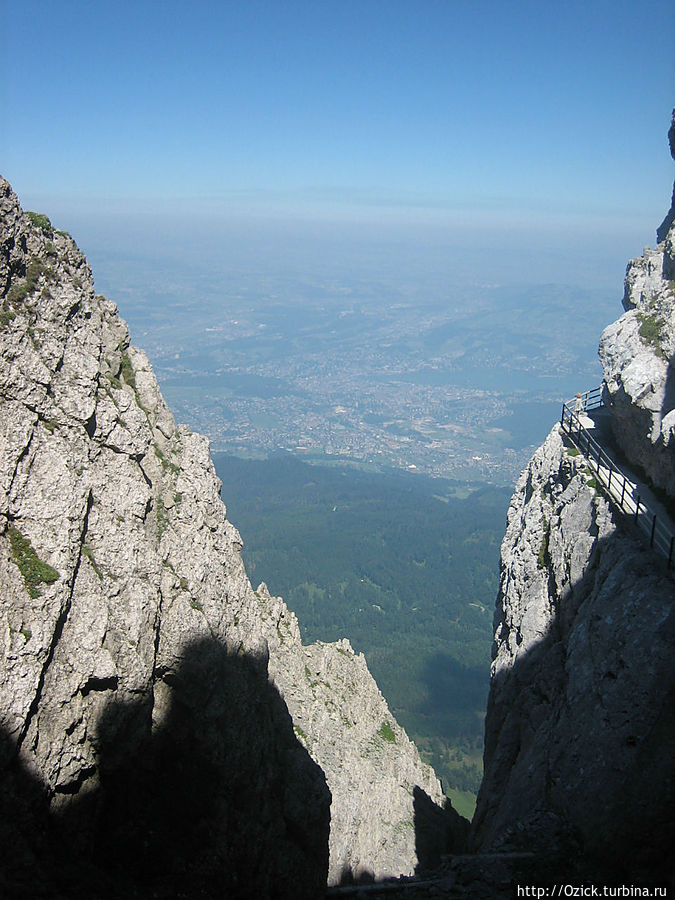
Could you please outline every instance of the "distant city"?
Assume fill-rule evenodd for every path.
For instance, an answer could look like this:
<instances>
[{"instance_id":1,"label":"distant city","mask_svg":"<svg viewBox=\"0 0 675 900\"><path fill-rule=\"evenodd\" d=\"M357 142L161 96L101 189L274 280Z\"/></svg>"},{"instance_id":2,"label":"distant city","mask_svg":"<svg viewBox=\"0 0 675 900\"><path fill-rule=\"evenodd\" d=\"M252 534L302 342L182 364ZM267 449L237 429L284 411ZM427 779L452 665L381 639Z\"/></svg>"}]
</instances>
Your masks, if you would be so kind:
<instances>
[{"instance_id":1,"label":"distant city","mask_svg":"<svg viewBox=\"0 0 675 900\"><path fill-rule=\"evenodd\" d=\"M426 276L417 283L390 272L382 279L351 274L328 278L308 273L300 280L289 276L222 271L198 276L183 262L136 260L123 264L113 257L96 261L101 289L116 301L129 322L133 343L147 352L175 418L210 437L213 449L246 456L262 456L285 450L307 460L344 461L381 470L400 469L461 480L511 485L558 417L561 400L600 381L600 370L596 355L597 334L616 312L618 300L596 291L560 286L479 285L458 287Z\"/></svg>"}]
</instances>

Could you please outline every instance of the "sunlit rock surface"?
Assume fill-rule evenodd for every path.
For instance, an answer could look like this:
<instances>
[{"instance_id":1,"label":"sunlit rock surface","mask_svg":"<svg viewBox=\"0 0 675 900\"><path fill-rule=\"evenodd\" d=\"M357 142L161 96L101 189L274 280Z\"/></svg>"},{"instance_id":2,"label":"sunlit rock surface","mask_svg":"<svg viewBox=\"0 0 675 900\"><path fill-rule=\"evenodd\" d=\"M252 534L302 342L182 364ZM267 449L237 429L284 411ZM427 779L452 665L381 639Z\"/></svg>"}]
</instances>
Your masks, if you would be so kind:
<instances>
[{"instance_id":1,"label":"sunlit rock surface","mask_svg":"<svg viewBox=\"0 0 675 900\"><path fill-rule=\"evenodd\" d=\"M623 302L626 313L603 332L599 350L606 387L606 401L611 411L615 439L633 465L639 466L656 486L675 499L675 187L674 202L658 232L659 242L654 249L645 248L643 255L628 264ZM670 133L671 152L675 159L675 118Z\"/></svg>"},{"instance_id":2,"label":"sunlit rock surface","mask_svg":"<svg viewBox=\"0 0 675 900\"><path fill-rule=\"evenodd\" d=\"M377 877L413 871L419 860L419 792L442 804L440 784L392 717L363 660L347 644L302 646L296 620L281 600L252 589L241 562L239 533L226 517L206 439L173 422L144 353L134 347L113 303L95 293L90 268L70 237L54 230L46 219L25 217L7 182L0 180L0 482L0 666L0 768L3 778L3 849L12 848L0 873L0 893L73 897L95 884L101 896L150 896L150 890L193 891L184 896L316 897L330 879L370 872Z\"/></svg>"}]
</instances>

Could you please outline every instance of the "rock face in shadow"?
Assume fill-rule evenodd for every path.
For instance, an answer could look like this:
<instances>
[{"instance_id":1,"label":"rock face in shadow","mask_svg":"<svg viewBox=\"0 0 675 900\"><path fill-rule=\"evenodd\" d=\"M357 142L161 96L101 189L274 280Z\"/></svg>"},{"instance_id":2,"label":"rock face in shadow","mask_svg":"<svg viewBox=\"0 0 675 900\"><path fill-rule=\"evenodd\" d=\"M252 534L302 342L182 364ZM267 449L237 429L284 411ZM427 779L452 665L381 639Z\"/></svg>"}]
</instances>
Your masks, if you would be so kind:
<instances>
[{"instance_id":1,"label":"rock face in shadow","mask_svg":"<svg viewBox=\"0 0 675 900\"><path fill-rule=\"evenodd\" d=\"M663 559L651 551L597 489L583 456L565 442L557 426L521 476L512 499L502 551L484 757L485 771L469 842L475 851L534 851L546 862L548 874L570 882L574 875L598 880L667 883L672 877L672 849L675 838L675 660L675 582ZM672 375L675 349L674 230L671 222L665 241L628 266L624 304L628 312L603 333L600 351L616 439L631 464L644 470L655 485L675 497L675 418Z\"/></svg>"},{"instance_id":2,"label":"rock face in shadow","mask_svg":"<svg viewBox=\"0 0 675 900\"><path fill-rule=\"evenodd\" d=\"M285 704L266 676L264 659L229 653L214 639L205 639L186 647L180 667L164 684L162 704L153 704L151 696L121 701L112 693L97 718L94 739L97 767L87 780L87 789L62 795L56 804L39 776L32 774L4 736L3 813L0 828L5 859L12 862L0 870L3 897L119 898L156 896L177 897L317 897L323 890L328 859L329 798L323 774L296 740ZM16 829L17 812L23 825Z\"/></svg>"},{"instance_id":3,"label":"rock face in shadow","mask_svg":"<svg viewBox=\"0 0 675 900\"><path fill-rule=\"evenodd\" d=\"M507 530L502 547L502 568L486 728L485 775L473 824L472 847L482 851L533 850L545 857L555 856L584 876L657 876L675 837L673 814L675 805L673 693L675 684L672 648L675 637L675 585L658 558L624 527L619 528L605 499L596 492L582 457L570 456L556 428L536 454L518 484L509 510Z\"/></svg>"},{"instance_id":4,"label":"rock face in shadow","mask_svg":"<svg viewBox=\"0 0 675 900\"><path fill-rule=\"evenodd\" d=\"M303 648L294 615L262 586L254 592L241 563L241 536L227 519L206 439L175 423L162 398L146 356L130 344L128 331L112 302L94 292L91 270L69 235L54 230L46 217L25 215L7 182L0 179L0 580L3 598L0 610L0 725L3 730L2 776L41 799L27 804L28 849L58 821L68 822L73 842L98 840L97 846L150 846L137 851L160 880L168 873L210 871L209 877L231 887L230 895L249 896L314 896L329 872L334 880L343 869L385 875L415 870L414 792L418 785L438 804L443 800L438 781L391 716L364 662L347 644ZM188 819L204 809L205 822L154 839L157 819L146 804L169 809L171 793L153 794L156 779L169 782ZM101 838L102 808L128 824ZM54 871L47 840L33 865ZM191 792L183 788L202 770L211 774ZM92 865L118 865L95 857ZM139 804L128 793L148 798ZM11 860L2 863L11 878Z\"/></svg>"}]
</instances>

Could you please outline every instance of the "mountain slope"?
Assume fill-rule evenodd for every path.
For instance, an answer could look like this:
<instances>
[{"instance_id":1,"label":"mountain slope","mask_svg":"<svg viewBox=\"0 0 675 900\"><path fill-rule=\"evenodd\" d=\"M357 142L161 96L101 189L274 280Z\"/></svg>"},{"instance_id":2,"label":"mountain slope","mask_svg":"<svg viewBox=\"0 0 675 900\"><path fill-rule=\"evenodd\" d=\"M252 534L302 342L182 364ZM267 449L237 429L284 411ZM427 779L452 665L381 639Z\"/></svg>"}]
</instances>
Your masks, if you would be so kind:
<instances>
[{"instance_id":1,"label":"mountain slope","mask_svg":"<svg viewBox=\"0 0 675 900\"><path fill-rule=\"evenodd\" d=\"M521 477L512 500L504 539L486 730L485 775L472 828L474 850L535 850L548 859L557 875L666 882L672 874L669 867L675 831L675 725L672 714L675 689L672 649L675 639L675 582L662 557L656 555L599 489L584 459L556 426ZM627 312L603 333L600 350L605 376L605 399L618 451L656 487L673 497L674 420L672 378L675 361L675 230L669 213L670 228L656 247L628 265L624 303Z\"/></svg>"},{"instance_id":2,"label":"mountain slope","mask_svg":"<svg viewBox=\"0 0 675 900\"><path fill-rule=\"evenodd\" d=\"M302 646L295 616L263 587L253 592L241 562L241 537L227 518L205 439L174 423L144 354L130 344L128 332L113 303L94 293L90 268L70 237L53 229L46 217L23 213L6 180L0 181L0 344L0 552L1 768L5 788L3 821L22 824L1 837L13 852L1 875L5 893L44 890L48 896L96 896L146 896L150 889L216 893L226 887L233 896L315 897L327 880L369 871L379 876L412 871L418 863L419 791L442 804L440 785L390 713L363 660L347 644ZM77 864L83 854L91 867Z\"/></svg>"}]
</instances>

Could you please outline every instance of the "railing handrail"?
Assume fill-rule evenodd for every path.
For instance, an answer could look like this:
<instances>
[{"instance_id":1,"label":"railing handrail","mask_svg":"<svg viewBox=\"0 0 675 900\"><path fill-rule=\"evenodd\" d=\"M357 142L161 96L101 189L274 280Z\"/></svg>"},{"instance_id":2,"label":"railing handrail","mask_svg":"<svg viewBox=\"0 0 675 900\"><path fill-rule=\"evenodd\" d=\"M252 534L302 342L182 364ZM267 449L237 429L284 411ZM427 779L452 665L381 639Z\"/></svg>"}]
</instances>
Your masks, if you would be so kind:
<instances>
[{"instance_id":1,"label":"railing handrail","mask_svg":"<svg viewBox=\"0 0 675 900\"><path fill-rule=\"evenodd\" d=\"M638 485L630 481L606 451L581 422L580 415L590 409L596 409L604 406L602 385L579 394L562 405L561 427L571 441L586 458L609 498L624 514L633 518L636 525L648 535L650 547L660 551L666 558L669 569L675 562L675 536L662 515L660 520L657 513L641 498Z\"/></svg>"},{"instance_id":2,"label":"railing handrail","mask_svg":"<svg viewBox=\"0 0 675 900\"><path fill-rule=\"evenodd\" d=\"M581 401L582 410L595 409L604 406L603 391L603 384L579 394L575 397L565 402L562 406L572 409Z\"/></svg>"}]
</instances>

